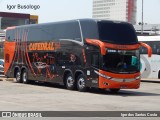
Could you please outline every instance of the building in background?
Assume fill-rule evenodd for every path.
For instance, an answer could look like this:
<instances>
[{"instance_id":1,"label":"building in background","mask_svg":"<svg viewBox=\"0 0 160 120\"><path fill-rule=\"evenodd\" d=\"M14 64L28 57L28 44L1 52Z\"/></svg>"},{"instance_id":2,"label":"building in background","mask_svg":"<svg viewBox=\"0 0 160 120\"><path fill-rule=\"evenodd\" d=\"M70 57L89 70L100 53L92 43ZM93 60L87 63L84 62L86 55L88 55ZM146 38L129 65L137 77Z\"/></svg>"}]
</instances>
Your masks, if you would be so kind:
<instances>
[{"instance_id":1,"label":"building in background","mask_svg":"<svg viewBox=\"0 0 160 120\"><path fill-rule=\"evenodd\" d=\"M30 15L30 21L29 19L30 23L31 24L38 24L38 16L36 15Z\"/></svg>"},{"instance_id":2,"label":"building in background","mask_svg":"<svg viewBox=\"0 0 160 120\"><path fill-rule=\"evenodd\" d=\"M144 24L143 27L143 32L140 30L142 30L142 26L140 25L134 25L134 27L137 33L137 35L140 35L138 36L143 35L141 36L148 35L146 36L151 35L160 35L160 24Z\"/></svg>"},{"instance_id":3,"label":"building in background","mask_svg":"<svg viewBox=\"0 0 160 120\"><path fill-rule=\"evenodd\" d=\"M14 13L4 12L0 12L0 30L6 29L8 27L12 26L16 26L28 24L37 24L38 22L38 16L36 15L25 14L19 13Z\"/></svg>"},{"instance_id":4,"label":"building in background","mask_svg":"<svg viewBox=\"0 0 160 120\"><path fill-rule=\"evenodd\" d=\"M4 46L3 44L5 36L5 30L7 27L16 26L30 24L37 24L38 22L38 16L36 15L25 14L19 13L1 12L0 13L0 58L3 58L3 46Z\"/></svg>"},{"instance_id":5,"label":"building in background","mask_svg":"<svg viewBox=\"0 0 160 120\"><path fill-rule=\"evenodd\" d=\"M137 5L137 0L93 0L93 12L92 17L96 19L101 19L112 20L116 20L129 22L133 24L136 24Z\"/></svg>"}]
</instances>

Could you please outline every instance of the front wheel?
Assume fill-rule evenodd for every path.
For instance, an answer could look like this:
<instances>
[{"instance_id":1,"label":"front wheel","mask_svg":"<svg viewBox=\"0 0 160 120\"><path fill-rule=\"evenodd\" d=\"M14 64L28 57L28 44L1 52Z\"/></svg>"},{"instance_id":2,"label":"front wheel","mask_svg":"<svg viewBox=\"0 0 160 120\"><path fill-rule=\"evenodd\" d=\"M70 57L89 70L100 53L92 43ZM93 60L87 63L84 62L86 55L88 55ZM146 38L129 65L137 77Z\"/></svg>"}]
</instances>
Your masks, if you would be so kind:
<instances>
[{"instance_id":1,"label":"front wheel","mask_svg":"<svg viewBox=\"0 0 160 120\"><path fill-rule=\"evenodd\" d=\"M22 82L25 84L29 83L28 82L27 73L25 69L22 74Z\"/></svg>"},{"instance_id":2,"label":"front wheel","mask_svg":"<svg viewBox=\"0 0 160 120\"><path fill-rule=\"evenodd\" d=\"M87 89L86 85L86 81L84 75L83 76L82 74L78 76L77 83L77 87L78 91L83 92L85 92Z\"/></svg>"}]
</instances>

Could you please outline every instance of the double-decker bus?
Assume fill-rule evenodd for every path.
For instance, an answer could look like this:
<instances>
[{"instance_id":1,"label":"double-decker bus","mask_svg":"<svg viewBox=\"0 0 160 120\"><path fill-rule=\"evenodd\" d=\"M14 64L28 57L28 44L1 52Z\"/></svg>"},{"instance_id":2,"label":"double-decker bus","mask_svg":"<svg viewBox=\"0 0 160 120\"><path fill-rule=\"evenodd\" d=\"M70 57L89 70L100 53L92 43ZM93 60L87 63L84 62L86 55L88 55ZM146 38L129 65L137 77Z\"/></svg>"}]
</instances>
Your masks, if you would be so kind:
<instances>
[{"instance_id":1,"label":"double-decker bus","mask_svg":"<svg viewBox=\"0 0 160 120\"><path fill-rule=\"evenodd\" d=\"M151 46L153 52L152 57L149 58L147 55L147 53L146 49L140 48L140 54L142 55L140 55L142 67L141 68L141 73L142 78L151 78L160 79L160 36L138 36L138 40L141 42L143 42Z\"/></svg>"},{"instance_id":2,"label":"double-decker bus","mask_svg":"<svg viewBox=\"0 0 160 120\"><path fill-rule=\"evenodd\" d=\"M93 87L103 89L110 89L110 91L115 92L121 89L135 89L139 88L140 84L140 60L139 47L142 46L146 47L149 50L148 55L151 56L152 50L147 44L143 43L139 43L137 38L136 33L132 25L126 22L112 21L103 20L85 19L80 19L78 20L74 20L41 24L35 25L27 25L15 27L9 27L6 32L5 47L5 69L4 69L6 77L15 77L17 82L27 83L32 80L36 81L49 82L57 83L65 85L68 90L77 89L80 91L86 91L87 88L91 88Z\"/></svg>"}]
</instances>

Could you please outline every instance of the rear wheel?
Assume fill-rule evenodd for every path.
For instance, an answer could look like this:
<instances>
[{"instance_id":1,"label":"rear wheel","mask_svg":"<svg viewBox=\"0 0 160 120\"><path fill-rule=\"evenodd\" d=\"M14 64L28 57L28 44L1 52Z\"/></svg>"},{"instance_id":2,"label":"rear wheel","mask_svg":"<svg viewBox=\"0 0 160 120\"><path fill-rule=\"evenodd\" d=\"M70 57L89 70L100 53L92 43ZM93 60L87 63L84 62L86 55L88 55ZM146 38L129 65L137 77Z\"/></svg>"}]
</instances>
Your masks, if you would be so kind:
<instances>
[{"instance_id":1,"label":"rear wheel","mask_svg":"<svg viewBox=\"0 0 160 120\"><path fill-rule=\"evenodd\" d=\"M86 85L86 81L84 75L83 76L82 74L78 76L77 83L77 87L78 91L83 92L85 92L87 89Z\"/></svg>"},{"instance_id":2,"label":"rear wheel","mask_svg":"<svg viewBox=\"0 0 160 120\"><path fill-rule=\"evenodd\" d=\"M109 89L111 93L116 93L121 89Z\"/></svg>"},{"instance_id":3,"label":"rear wheel","mask_svg":"<svg viewBox=\"0 0 160 120\"><path fill-rule=\"evenodd\" d=\"M29 83L28 82L27 73L25 69L22 74L22 82L25 84Z\"/></svg>"},{"instance_id":4,"label":"rear wheel","mask_svg":"<svg viewBox=\"0 0 160 120\"><path fill-rule=\"evenodd\" d=\"M75 89L75 81L72 76L73 75L69 74L66 76L66 82L65 80L66 83L65 84L67 89L71 90Z\"/></svg>"},{"instance_id":5,"label":"rear wheel","mask_svg":"<svg viewBox=\"0 0 160 120\"><path fill-rule=\"evenodd\" d=\"M19 70L16 71L16 75L15 78L16 76L16 81L17 83L21 83L22 82L21 79L21 74Z\"/></svg>"}]
</instances>

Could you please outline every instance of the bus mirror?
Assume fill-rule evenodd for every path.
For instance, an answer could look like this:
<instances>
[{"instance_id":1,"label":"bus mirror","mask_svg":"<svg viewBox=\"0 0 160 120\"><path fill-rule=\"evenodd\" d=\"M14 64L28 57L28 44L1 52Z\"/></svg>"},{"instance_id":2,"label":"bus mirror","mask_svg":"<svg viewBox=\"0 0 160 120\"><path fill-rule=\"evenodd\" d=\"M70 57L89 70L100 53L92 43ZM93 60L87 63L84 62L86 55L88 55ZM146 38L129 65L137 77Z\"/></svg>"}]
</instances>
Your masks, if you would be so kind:
<instances>
[{"instance_id":1,"label":"bus mirror","mask_svg":"<svg viewBox=\"0 0 160 120\"><path fill-rule=\"evenodd\" d=\"M144 47L148 50L148 57L151 57L152 53L152 49L148 44L141 42L140 41L140 45Z\"/></svg>"}]
</instances>

